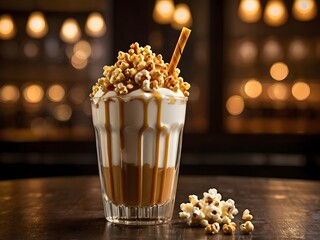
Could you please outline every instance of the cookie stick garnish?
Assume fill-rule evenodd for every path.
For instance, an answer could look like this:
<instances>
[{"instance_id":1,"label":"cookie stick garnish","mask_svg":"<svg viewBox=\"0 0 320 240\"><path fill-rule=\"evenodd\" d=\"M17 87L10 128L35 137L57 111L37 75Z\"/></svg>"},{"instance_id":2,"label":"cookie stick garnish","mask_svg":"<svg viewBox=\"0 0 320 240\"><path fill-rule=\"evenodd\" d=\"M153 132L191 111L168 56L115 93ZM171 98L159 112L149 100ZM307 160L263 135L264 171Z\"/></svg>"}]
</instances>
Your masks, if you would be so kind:
<instances>
[{"instance_id":1,"label":"cookie stick garnish","mask_svg":"<svg viewBox=\"0 0 320 240\"><path fill-rule=\"evenodd\" d=\"M168 72L170 76L174 71L177 66L183 51L187 41L191 32L191 30L187 28L183 27L179 38L177 43L173 54L169 65L169 70Z\"/></svg>"}]
</instances>

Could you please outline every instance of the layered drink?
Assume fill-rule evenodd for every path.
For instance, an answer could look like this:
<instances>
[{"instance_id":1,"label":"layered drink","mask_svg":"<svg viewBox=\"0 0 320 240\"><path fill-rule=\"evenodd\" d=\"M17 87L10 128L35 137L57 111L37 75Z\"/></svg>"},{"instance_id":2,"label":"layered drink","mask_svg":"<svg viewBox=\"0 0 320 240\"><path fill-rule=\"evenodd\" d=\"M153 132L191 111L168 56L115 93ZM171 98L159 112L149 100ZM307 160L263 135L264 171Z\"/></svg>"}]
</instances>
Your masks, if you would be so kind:
<instances>
[{"instance_id":1,"label":"layered drink","mask_svg":"<svg viewBox=\"0 0 320 240\"><path fill-rule=\"evenodd\" d=\"M99 78L90 96L92 101L92 114L95 131L98 155L101 184L106 218L111 222L123 224L155 224L169 221L172 215L176 189L179 166L182 137L186 108L190 85L179 76L180 70L176 67L173 72L169 73L169 64L164 62L161 55L153 53L149 46L140 47L138 43L133 43L127 53L119 51L118 60L114 65L104 67L103 77Z\"/></svg>"}]
</instances>

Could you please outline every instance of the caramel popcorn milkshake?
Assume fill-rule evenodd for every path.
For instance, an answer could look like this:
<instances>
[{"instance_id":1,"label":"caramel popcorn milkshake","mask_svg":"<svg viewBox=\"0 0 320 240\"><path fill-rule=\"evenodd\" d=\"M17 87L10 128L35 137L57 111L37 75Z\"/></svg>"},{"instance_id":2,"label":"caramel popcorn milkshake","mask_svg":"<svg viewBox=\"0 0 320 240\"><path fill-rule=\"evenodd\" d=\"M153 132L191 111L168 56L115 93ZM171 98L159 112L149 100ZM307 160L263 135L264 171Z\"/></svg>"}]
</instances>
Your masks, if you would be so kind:
<instances>
[{"instance_id":1,"label":"caramel popcorn milkshake","mask_svg":"<svg viewBox=\"0 0 320 240\"><path fill-rule=\"evenodd\" d=\"M164 63L162 55L153 53L150 46L140 47L138 43L133 43L127 53L119 51L117 61L114 65L104 67L103 77L99 78L90 95L92 102L92 114L95 131L105 214L108 221L121 224L144 225L163 223L171 220L175 196L180 158L182 135L184 125L186 108L190 85L179 76L180 70L176 68L177 60L172 64Z\"/></svg>"}]
</instances>

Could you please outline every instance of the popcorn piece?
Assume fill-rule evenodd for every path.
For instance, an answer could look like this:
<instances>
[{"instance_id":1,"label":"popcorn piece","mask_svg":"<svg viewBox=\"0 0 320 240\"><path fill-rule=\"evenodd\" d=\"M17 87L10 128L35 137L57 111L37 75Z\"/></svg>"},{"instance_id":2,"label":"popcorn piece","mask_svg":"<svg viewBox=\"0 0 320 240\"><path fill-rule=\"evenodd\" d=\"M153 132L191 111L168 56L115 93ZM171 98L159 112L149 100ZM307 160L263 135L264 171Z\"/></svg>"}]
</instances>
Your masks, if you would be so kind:
<instances>
[{"instance_id":1,"label":"popcorn piece","mask_svg":"<svg viewBox=\"0 0 320 240\"><path fill-rule=\"evenodd\" d=\"M240 230L245 234L249 234L254 231L254 225L250 222L252 221L246 221L246 222L240 225Z\"/></svg>"},{"instance_id":2,"label":"popcorn piece","mask_svg":"<svg viewBox=\"0 0 320 240\"><path fill-rule=\"evenodd\" d=\"M232 221L231 220L229 217L225 216L221 219L221 223L224 224L228 224Z\"/></svg>"},{"instance_id":3,"label":"popcorn piece","mask_svg":"<svg viewBox=\"0 0 320 240\"><path fill-rule=\"evenodd\" d=\"M180 205L180 209L184 212L191 213L193 208L193 207L192 203L183 203Z\"/></svg>"},{"instance_id":4,"label":"popcorn piece","mask_svg":"<svg viewBox=\"0 0 320 240\"><path fill-rule=\"evenodd\" d=\"M242 215L242 219L246 221L249 221L253 219L253 216L251 215L249 210L247 209L245 209Z\"/></svg>"},{"instance_id":5,"label":"popcorn piece","mask_svg":"<svg viewBox=\"0 0 320 240\"><path fill-rule=\"evenodd\" d=\"M198 201L198 196L194 195L189 195L189 202L194 206L199 200Z\"/></svg>"},{"instance_id":6,"label":"popcorn piece","mask_svg":"<svg viewBox=\"0 0 320 240\"><path fill-rule=\"evenodd\" d=\"M205 232L208 234L215 234L219 232L220 228L220 227L219 223L212 223L214 224L210 224L205 227Z\"/></svg>"},{"instance_id":7,"label":"popcorn piece","mask_svg":"<svg viewBox=\"0 0 320 240\"><path fill-rule=\"evenodd\" d=\"M227 223L223 225L222 229L223 233L228 234L234 234L234 233L236 230L236 223L232 222L228 223Z\"/></svg>"},{"instance_id":8,"label":"popcorn piece","mask_svg":"<svg viewBox=\"0 0 320 240\"><path fill-rule=\"evenodd\" d=\"M193 207L192 213L191 217L188 222L189 225L199 225L201 221L205 219L205 216L203 212L197 207Z\"/></svg>"},{"instance_id":9,"label":"popcorn piece","mask_svg":"<svg viewBox=\"0 0 320 240\"><path fill-rule=\"evenodd\" d=\"M238 212L239 211L235 208L235 204L234 200L230 199L226 200L228 201L221 201L222 205L222 209L221 207L222 212L221 216L223 217L226 216L232 220L233 218L234 220L234 216L232 215L236 215Z\"/></svg>"},{"instance_id":10,"label":"popcorn piece","mask_svg":"<svg viewBox=\"0 0 320 240\"><path fill-rule=\"evenodd\" d=\"M213 223L216 222L221 223L221 210L213 205L208 205L210 206L205 207L205 214L209 222L209 223Z\"/></svg>"},{"instance_id":11,"label":"popcorn piece","mask_svg":"<svg viewBox=\"0 0 320 240\"><path fill-rule=\"evenodd\" d=\"M204 219L200 221L200 225L201 225L205 227L209 225L209 224L208 220Z\"/></svg>"},{"instance_id":12,"label":"popcorn piece","mask_svg":"<svg viewBox=\"0 0 320 240\"><path fill-rule=\"evenodd\" d=\"M135 79L134 77L136 83L140 85L141 85L144 80L146 80L150 81L151 77L149 72L147 70L143 70L139 72L135 75Z\"/></svg>"}]
</instances>

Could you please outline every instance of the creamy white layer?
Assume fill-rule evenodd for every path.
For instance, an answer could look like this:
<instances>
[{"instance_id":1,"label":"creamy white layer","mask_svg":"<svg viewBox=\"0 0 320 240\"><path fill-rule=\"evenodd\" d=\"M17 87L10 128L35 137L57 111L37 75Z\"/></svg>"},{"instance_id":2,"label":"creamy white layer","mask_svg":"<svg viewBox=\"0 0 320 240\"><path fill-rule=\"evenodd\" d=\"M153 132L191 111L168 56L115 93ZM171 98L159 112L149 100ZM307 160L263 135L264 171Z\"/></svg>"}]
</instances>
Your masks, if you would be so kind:
<instances>
[{"instance_id":1,"label":"creamy white layer","mask_svg":"<svg viewBox=\"0 0 320 240\"><path fill-rule=\"evenodd\" d=\"M92 111L93 122L96 132L97 144L102 149L98 149L99 158L102 160L103 166L120 165L122 161L140 166L148 163L152 167L156 166L160 168L174 167L180 150L179 145L181 140L185 117L186 105L187 100L181 92L177 93L165 88L160 88L159 90L151 92L145 92L140 89L117 98L115 92L109 92L104 95L102 91L98 91L93 100Z\"/></svg>"}]
</instances>

